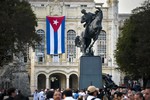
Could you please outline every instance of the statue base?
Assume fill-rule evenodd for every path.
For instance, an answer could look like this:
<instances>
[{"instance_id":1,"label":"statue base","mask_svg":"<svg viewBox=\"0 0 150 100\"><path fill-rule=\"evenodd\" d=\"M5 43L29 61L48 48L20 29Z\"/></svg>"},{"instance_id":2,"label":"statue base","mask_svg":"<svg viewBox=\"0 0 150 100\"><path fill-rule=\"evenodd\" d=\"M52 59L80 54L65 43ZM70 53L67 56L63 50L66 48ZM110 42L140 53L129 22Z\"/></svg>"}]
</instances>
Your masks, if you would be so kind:
<instances>
[{"instance_id":1,"label":"statue base","mask_svg":"<svg viewBox=\"0 0 150 100\"><path fill-rule=\"evenodd\" d=\"M102 88L102 68L101 57L99 56L81 56L80 61L80 70L79 85L79 89L84 89L91 85L93 85L97 87L98 88Z\"/></svg>"}]
</instances>

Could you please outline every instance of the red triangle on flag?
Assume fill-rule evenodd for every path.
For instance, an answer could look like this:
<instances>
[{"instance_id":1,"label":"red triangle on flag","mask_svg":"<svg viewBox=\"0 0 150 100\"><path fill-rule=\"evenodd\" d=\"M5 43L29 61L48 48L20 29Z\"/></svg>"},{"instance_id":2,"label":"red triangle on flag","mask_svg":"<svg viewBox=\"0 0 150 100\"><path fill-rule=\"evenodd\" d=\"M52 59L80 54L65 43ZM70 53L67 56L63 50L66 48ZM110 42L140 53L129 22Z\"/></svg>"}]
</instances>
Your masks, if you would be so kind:
<instances>
[{"instance_id":1,"label":"red triangle on flag","mask_svg":"<svg viewBox=\"0 0 150 100\"><path fill-rule=\"evenodd\" d=\"M54 16L47 16L47 18L49 21L54 30L54 32L58 32L57 31L60 26L60 25L62 22L64 18L64 16L58 16L60 17Z\"/></svg>"}]
</instances>

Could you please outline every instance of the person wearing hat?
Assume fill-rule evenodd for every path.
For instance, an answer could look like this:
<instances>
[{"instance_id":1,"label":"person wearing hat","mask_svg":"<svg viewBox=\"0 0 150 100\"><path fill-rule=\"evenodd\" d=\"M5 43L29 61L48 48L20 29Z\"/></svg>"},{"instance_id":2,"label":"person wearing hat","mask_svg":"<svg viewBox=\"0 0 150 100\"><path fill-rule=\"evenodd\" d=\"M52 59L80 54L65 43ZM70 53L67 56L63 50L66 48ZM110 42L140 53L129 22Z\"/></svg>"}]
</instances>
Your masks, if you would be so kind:
<instances>
[{"instance_id":1,"label":"person wearing hat","mask_svg":"<svg viewBox=\"0 0 150 100\"><path fill-rule=\"evenodd\" d=\"M96 87L94 86L89 86L87 90L88 95L87 100L101 100L98 98L97 97L98 92Z\"/></svg>"}]
</instances>

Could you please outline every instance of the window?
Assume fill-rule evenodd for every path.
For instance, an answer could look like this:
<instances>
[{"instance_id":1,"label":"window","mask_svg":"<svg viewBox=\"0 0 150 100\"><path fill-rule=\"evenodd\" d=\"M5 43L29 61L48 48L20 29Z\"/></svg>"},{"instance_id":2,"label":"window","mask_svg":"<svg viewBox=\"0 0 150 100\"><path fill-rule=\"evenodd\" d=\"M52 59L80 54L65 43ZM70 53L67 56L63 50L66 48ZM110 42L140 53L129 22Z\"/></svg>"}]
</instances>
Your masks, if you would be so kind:
<instances>
[{"instance_id":1,"label":"window","mask_svg":"<svg viewBox=\"0 0 150 100\"><path fill-rule=\"evenodd\" d=\"M76 58L76 49L75 44L74 40L75 42L76 32L73 30L69 30L67 33L67 57L69 62L73 62L73 58Z\"/></svg>"},{"instance_id":2,"label":"window","mask_svg":"<svg viewBox=\"0 0 150 100\"><path fill-rule=\"evenodd\" d=\"M44 4L41 4L41 6L44 6Z\"/></svg>"},{"instance_id":3,"label":"window","mask_svg":"<svg viewBox=\"0 0 150 100\"><path fill-rule=\"evenodd\" d=\"M24 62L27 63L27 57L24 57Z\"/></svg>"},{"instance_id":4,"label":"window","mask_svg":"<svg viewBox=\"0 0 150 100\"><path fill-rule=\"evenodd\" d=\"M102 60L102 62L103 64L106 57L106 32L105 31L101 31L100 35L99 35L97 43L98 43L97 47L99 48L97 50L99 51L97 51L99 56L101 56Z\"/></svg>"},{"instance_id":5,"label":"window","mask_svg":"<svg viewBox=\"0 0 150 100\"><path fill-rule=\"evenodd\" d=\"M43 57L38 57L38 62L43 62Z\"/></svg>"},{"instance_id":6,"label":"window","mask_svg":"<svg viewBox=\"0 0 150 100\"><path fill-rule=\"evenodd\" d=\"M44 54L45 50L45 34L44 30L40 29L36 31L38 32L37 33L42 39L41 43L36 45L35 49L35 53L38 59L36 60L39 62L43 62L44 58L43 60L44 56L45 52Z\"/></svg>"},{"instance_id":7,"label":"window","mask_svg":"<svg viewBox=\"0 0 150 100\"><path fill-rule=\"evenodd\" d=\"M88 6L86 5L81 5L82 8L86 8Z\"/></svg>"},{"instance_id":8,"label":"window","mask_svg":"<svg viewBox=\"0 0 150 100\"><path fill-rule=\"evenodd\" d=\"M59 55L53 55L53 62L59 62Z\"/></svg>"},{"instance_id":9,"label":"window","mask_svg":"<svg viewBox=\"0 0 150 100\"><path fill-rule=\"evenodd\" d=\"M67 8L71 6L69 5L65 5Z\"/></svg>"}]
</instances>

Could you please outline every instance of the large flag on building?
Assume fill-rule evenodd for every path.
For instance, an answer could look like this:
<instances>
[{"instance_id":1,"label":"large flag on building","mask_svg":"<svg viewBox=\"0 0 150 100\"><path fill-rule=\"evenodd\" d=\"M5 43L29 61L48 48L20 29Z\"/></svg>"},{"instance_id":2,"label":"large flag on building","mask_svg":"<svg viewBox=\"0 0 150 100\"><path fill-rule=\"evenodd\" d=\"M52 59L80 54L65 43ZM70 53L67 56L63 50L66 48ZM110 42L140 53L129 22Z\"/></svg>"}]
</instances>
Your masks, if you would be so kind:
<instances>
[{"instance_id":1,"label":"large flag on building","mask_svg":"<svg viewBox=\"0 0 150 100\"><path fill-rule=\"evenodd\" d=\"M65 53L65 16L46 16L46 32L47 32L46 37L47 41L46 39L47 43L47 54L58 54Z\"/></svg>"}]
</instances>

